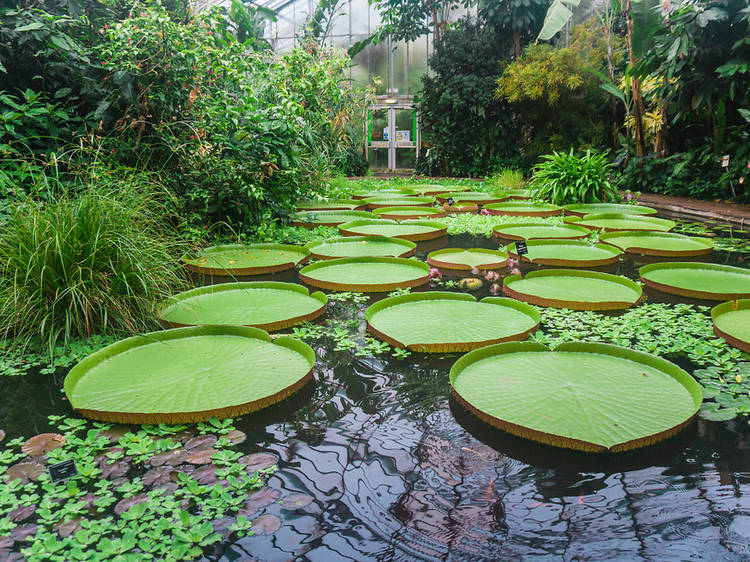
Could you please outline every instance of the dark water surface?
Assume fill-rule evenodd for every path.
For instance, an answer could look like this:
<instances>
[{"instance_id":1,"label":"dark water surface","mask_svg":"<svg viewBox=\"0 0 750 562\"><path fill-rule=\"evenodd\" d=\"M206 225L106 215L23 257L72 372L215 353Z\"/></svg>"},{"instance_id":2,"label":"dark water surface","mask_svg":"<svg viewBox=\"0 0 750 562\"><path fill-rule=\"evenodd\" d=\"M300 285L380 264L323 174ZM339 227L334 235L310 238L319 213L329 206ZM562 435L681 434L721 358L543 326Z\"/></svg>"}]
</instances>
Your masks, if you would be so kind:
<instances>
[{"instance_id":1,"label":"dark water surface","mask_svg":"<svg viewBox=\"0 0 750 562\"><path fill-rule=\"evenodd\" d=\"M449 398L448 371L456 357L413 355L403 361L387 356L361 358L348 351L336 352L329 341L316 346L315 382L290 399L265 411L238 419L236 426L249 436L239 448L246 451L272 451L280 457L279 469L268 485L286 494L299 492L313 496L314 502L298 510L287 510L277 503L266 510L282 518L282 527L272 535L251 536L223 545L218 560L474 560L750 560L750 427L746 421L716 422L695 421L686 431L660 445L621 455L586 455L538 445L506 435L475 420ZM0 379L0 391L5 405L0 412L0 424L11 436L48 430L47 414L71 413L62 395L62 377L32 376ZM466 247L498 247L487 239L458 235L441 244ZM332 304L330 315L344 317L352 313L352 305ZM737 264L737 254L717 253L715 262ZM625 260L619 271L633 277L638 265Z\"/></svg>"}]
</instances>

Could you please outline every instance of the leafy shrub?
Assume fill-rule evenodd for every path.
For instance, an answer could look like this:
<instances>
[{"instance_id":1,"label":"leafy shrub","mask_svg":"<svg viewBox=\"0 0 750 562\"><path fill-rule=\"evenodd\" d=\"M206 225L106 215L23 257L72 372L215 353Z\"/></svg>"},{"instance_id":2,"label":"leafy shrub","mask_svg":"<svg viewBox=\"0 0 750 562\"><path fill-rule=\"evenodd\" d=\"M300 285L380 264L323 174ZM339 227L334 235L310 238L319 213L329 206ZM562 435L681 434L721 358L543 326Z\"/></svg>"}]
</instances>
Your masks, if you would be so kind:
<instances>
[{"instance_id":1,"label":"leafy shrub","mask_svg":"<svg viewBox=\"0 0 750 562\"><path fill-rule=\"evenodd\" d=\"M154 178L141 176L127 177L133 171L123 171L115 178L94 171L85 179L89 186L78 194L67 194L45 204L30 200L16 205L0 239L0 330L5 337L46 340L50 346L77 336L89 336L96 333L136 332L155 327L154 305L182 284L175 262L181 251L180 244L163 234L166 206L154 194Z\"/></svg>"},{"instance_id":2,"label":"leafy shrub","mask_svg":"<svg viewBox=\"0 0 750 562\"><path fill-rule=\"evenodd\" d=\"M484 184L491 189L519 189L524 187L525 183L522 171L516 169L504 168L500 172L496 173L490 178Z\"/></svg>"},{"instance_id":3,"label":"leafy shrub","mask_svg":"<svg viewBox=\"0 0 750 562\"><path fill-rule=\"evenodd\" d=\"M535 197L556 204L589 203L619 201L621 198L616 185L609 180L608 173L612 165L608 160L606 153L589 150L581 157L574 155L572 148L569 153L557 152L542 157L543 161L536 166L531 182L532 190Z\"/></svg>"}]
</instances>

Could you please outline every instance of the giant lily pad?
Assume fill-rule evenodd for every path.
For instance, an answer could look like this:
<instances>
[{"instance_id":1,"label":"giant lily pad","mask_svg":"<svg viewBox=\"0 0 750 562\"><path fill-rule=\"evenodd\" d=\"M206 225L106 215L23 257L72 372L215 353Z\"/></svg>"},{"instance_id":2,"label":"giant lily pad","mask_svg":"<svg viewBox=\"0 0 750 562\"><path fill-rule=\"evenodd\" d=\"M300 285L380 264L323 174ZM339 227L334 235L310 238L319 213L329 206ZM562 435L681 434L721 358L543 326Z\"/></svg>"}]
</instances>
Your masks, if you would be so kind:
<instances>
[{"instance_id":1,"label":"giant lily pad","mask_svg":"<svg viewBox=\"0 0 750 562\"><path fill-rule=\"evenodd\" d=\"M518 200L531 199L532 197L530 190L526 189L503 189L496 192L498 196L503 196L510 200Z\"/></svg>"},{"instance_id":2,"label":"giant lily pad","mask_svg":"<svg viewBox=\"0 0 750 562\"><path fill-rule=\"evenodd\" d=\"M713 308L711 312L715 333L726 340L731 345L750 354L750 299L743 299L741 300L734 300L720 304Z\"/></svg>"},{"instance_id":3,"label":"giant lily pad","mask_svg":"<svg viewBox=\"0 0 750 562\"><path fill-rule=\"evenodd\" d=\"M528 272L525 278L520 275L512 275L505 278L503 286L504 293L514 298L537 305L558 308L566 308L576 310L617 310L631 307L641 298L642 290L638 284L624 277L598 272L561 269Z\"/></svg>"},{"instance_id":4,"label":"giant lily pad","mask_svg":"<svg viewBox=\"0 0 750 562\"><path fill-rule=\"evenodd\" d=\"M493 230L494 237L506 240L560 239L580 239L589 236L590 231L584 227L571 225L556 225L540 222L532 223L515 223L496 226Z\"/></svg>"},{"instance_id":5,"label":"giant lily pad","mask_svg":"<svg viewBox=\"0 0 750 562\"><path fill-rule=\"evenodd\" d=\"M377 216L381 218L397 220L425 218L429 219L434 218L441 218L447 215L443 209L433 207L415 206L396 206L392 207L379 207L372 212Z\"/></svg>"},{"instance_id":6,"label":"giant lily pad","mask_svg":"<svg viewBox=\"0 0 750 562\"><path fill-rule=\"evenodd\" d=\"M685 297L710 300L732 300L750 298L750 270L732 266L691 262L663 262L644 266L640 268L640 278L647 286L667 293L679 295Z\"/></svg>"},{"instance_id":7,"label":"giant lily pad","mask_svg":"<svg viewBox=\"0 0 750 562\"><path fill-rule=\"evenodd\" d=\"M654 215L658 213L657 209L641 205L610 203L590 203L586 204L573 204L564 206L566 215L572 215L582 217L588 214L610 214L647 215Z\"/></svg>"},{"instance_id":8,"label":"giant lily pad","mask_svg":"<svg viewBox=\"0 0 750 562\"><path fill-rule=\"evenodd\" d=\"M448 204L447 202L442 205L443 209L447 212L452 214L465 213L470 213L478 211L478 205L470 202L465 202L457 201L452 205Z\"/></svg>"},{"instance_id":9,"label":"giant lily pad","mask_svg":"<svg viewBox=\"0 0 750 562\"><path fill-rule=\"evenodd\" d=\"M501 202L507 199L507 196L503 195L495 195L484 192L461 192L455 191L453 192L437 194L437 199L443 203L447 202L451 199L456 202L474 203L475 204L482 205Z\"/></svg>"},{"instance_id":10,"label":"giant lily pad","mask_svg":"<svg viewBox=\"0 0 750 562\"><path fill-rule=\"evenodd\" d=\"M601 242L619 247L628 253L634 254L666 257L697 256L711 253L714 244L708 239L701 237L689 237L678 233L635 231L622 231L601 234L599 238Z\"/></svg>"},{"instance_id":11,"label":"giant lily pad","mask_svg":"<svg viewBox=\"0 0 750 562\"><path fill-rule=\"evenodd\" d=\"M183 260L187 269L195 272L209 275L228 276L257 275L276 272L295 268L299 264L303 263L309 258L309 251L303 247L288 245L269 243L267 244L233 245L222 245L206 248L198 257Z\"/></svg>"},{"instance_id":12,"label":"giant lily pad","mask_svg":"<svg viewBox=\"0 0 750 562\"><path fill-rule=\"evenodd\" d=\"M462 352L493 343L525 339L538 328L540 318L539 313L532 307L507 298L488 297L478 302L472 295L447 292L429 292L395 296L384 299L370 306L365 313L369 331L394 346L421 352Z\"/></svg>"},{"instance_id":13,"label":"giant lily pad","mask_svg":"<svg viewBox=\"0 0 750 562\"><path fill-rule=\"evenodd\" d=\"M422 196L435 196L435 195L452 191L456 191L469 190L469 187L462 188L457 186L444 186L437 184L410 184L403 187L406 192Z\"/></svg>"},{"instance_id":14,"label":"giant lily pad","mask_svg":"<svg viewBox=\"0 0 750 562\"><path fill-rule=\"evenodd\" d=\"M398 238L378 236L348 236L331 238L326 240L310 242L305 247L310 250L312 257L316 259L333 259L349 257L409 257L415 253L416 243Z\"/></svg>"},{"instance_id":15,"label":"giant lily pad","mask_svg":"<svg viewBox=\"0 0 750 562\"><path fill-rule=\"evenodd\" d=\"M311 378L315 357L313 350L301 341L284 336L272 340L266 332L250 327L224 326L199 326L154 332L122 340L86 357L69 372L64 383L65 393L73 408L85 416L98 420L131 423L177 423L203 421L215 417L232 417L260 409L283 399L298 390Z\"/></svg>"},{"instance_id":16,"label":"giant lily pad","mask_svg":"<svg viewBox=\"0 0 750 562\"><path fill-rule=\"evenodd\" d=\"M271 282L244 282L204 286L180 293L168 299L160 312L160 317L164 323L171 327L215 324L249 326L271 331L283 329L317 318L326 311L327 297L321 292L310 294L306 288L293 283Z\"/></svg>"},{"instance_id":17,"label":"giant lily pad","mask_svg":"<svg viewBox=\"0 0 750 562\"><path fill-rule=\"evenodd\" d=\"M527 241L528 253L519 257L521 261L533 263L539 265L567 267L597 267L609 265L615 263L619 260L622 251L612 246L605 244L592 245L582 240L539 239ZM510 256L517 260L519 259L515 243L506 246L506 248Z\"/></svg>"},{"instance_id":18,"label":"giant lily pad","mask_svg":"<svg viewBox=\"0 0 750 562\"><path fill-rule=\"evenodd\" d=\"M372 198L395 198L414 195L417 194L408 188L394 188L392 189L384 189L380 190L376 189L371 190L359 191L353 193L352 197L357 200Z\"/></svg>"},{"instance_id":19,"label":"giant lily pad","mask_svg":"<svg viewBox=\"0 0 750 562\"><path fill-rule=\"evenodd\" d=\"M552 204L529 201L522 201L516 200L490 204L484 206L488 213L492 215L547 217L559 215L562 213L562 208Z\"/></svg>"},{"instance_id":20,"label":"giant lily pad","mask_svg":"<svg viewBox=\"0 0 750 562\"><path fill-rule=\"evenodd\" d=\"M446 235L447 228L444 223L437 221L411 220L398 222L386 219L362 219L343 224L338 226L341 233L346 236L376 236L393 237L416 242L437 239Z\"/></svg>"},{"instance_id":21,"label":"giant lily pad","mask_svg":"<svg viewBox=\"0 0 750 562\"><path fill-rule=\"evenodd\" d=\"M409 206L427 206L432 205L435 201L435 197L409 196L404 196L402 195L397 197L376 197L363 199L363 202L366 203L369 209L376 209L384 207Z\"/></svg>"},{"instance_id":22,"label":"giant lily pad","mask_svg":"<svg viewBox=\"0 0 750 562\"><path fill-rule=\"evenodd\" d=\"M300 281L312 286L335 291L374 292L386 292L401 288L416 287L427 283L429 279L429 265L412 259L377 257L360 257L358 258L347 258L323 261L312 264L300 270Z\"/></svg>"},{"instance_id":23,"label":"giant lily pad","mask_svg":"<svg viewBox=\"0 0 750 562\"><path fill-rule=\"evenodd\" d=\"M652 355L608 344L590 343L564 343L552 351L540 344L529 342L511 342L480 348L460 358L451 369L450 378L453 394L462 405L486 422L515 435L554 446L593 452L619 452L650 445L673 435L688 425L700 408L702 397L700 386L689 374L672 363Z\"/></svg>"},{"instance_id":24,"label":"giant lily pad","mask_svg":"<svg viewBox=\"0 0 750 562\"><path fill-rule=\"evenodd\" d=\"M332 210L360 210L366 207L361 201L353 199L325 199L321 200L302 200L297 202L297 211L309 211Z\"/></svg>"},{"instance_id":25,"label":"giant lily pad","mask_svg":"<svg viewBox=\"0 0 750 562\"><path fill-rule=\"evenodd\" d=\"M462 270L471 270L472 268L483 269L498 269L507 266L508 255L504 251L476 248L472 249L452 248L446 248L430 252L427 257L427 263L439 268Z\"/></svg>"},{"instance_id":26,"label":"giant lily pad","mask_svg":"<svg viewBox=\"0 0 750 562\"><path fill-rule=\"evenodd\" d=\"M607 232L614 231L657 231L666 232L672 229L677 224L673 221L649 216L639 215L632 215L613 213L608 213L604 214L592 214L582 217L565 217L564 221L569 224L579 225L597 231L606 230Z\"/></svg>"},{"instance_id":27,"label":"giant lily pad","mask_svg":"<svg viewBox=\"0 0 750 562\"><path fill-rule=\"evenodd\" d=\"M372 218L376 216L368 211L344 210L322 210L318 211L304 211L296 213L292 218L293 225L311 228L319 226L336 226L343 223L362 218Z\"/></svg>"}]
</instances>

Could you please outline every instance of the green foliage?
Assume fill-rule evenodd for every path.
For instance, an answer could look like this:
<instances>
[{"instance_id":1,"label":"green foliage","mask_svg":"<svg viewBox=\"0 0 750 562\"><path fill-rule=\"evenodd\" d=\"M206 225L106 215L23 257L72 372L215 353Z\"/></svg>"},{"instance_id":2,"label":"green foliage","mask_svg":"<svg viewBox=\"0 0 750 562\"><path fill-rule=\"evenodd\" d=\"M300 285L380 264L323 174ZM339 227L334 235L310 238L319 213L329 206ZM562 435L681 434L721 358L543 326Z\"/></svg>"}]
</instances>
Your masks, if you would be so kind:
<instances>
[{"instance_id":1,"label":"green foliage","mask_svg":"<svg viewBox=\"0 0 750 562\"><path fill-rule=\"evenodd\" d=\"M559 152L543 156L543 160L535 169L531 182L532 193L539 199L558 205L580 203L616 202L621 199L616 186L608 177L611 166L606 154L589 150L582 156L576 156L571 148L569 153Z\"/></svg>"},{"instance_id":2,"label":"green foliage","mask_svg":"<svg viewBox=\"0 0 750 562\"><path fill-rule=\"evenodd\" d=\"M522 171L516 169L504 168L501 171L494 174L484 184L487 189L520 189L524 187L525 183Z\"/></svg>"},{"instance_id":3,"label":"green foliage","mask_svg":"<svg viewBox=\"0 0 750 562\"><path fill-rule=\"evenodd\" d=\"M158 199L154 190L155 178L139 176L128 178L132 171L122 170L119 176L107 176L94 167L83 181L86 188L80 193L66 193L45 204L31 200L15 204L9 221L0 237L0 329L5 337L12 336L23 339L40 338L52 346L58 341L66 342L77 336L89 336L96 333L137 332L155 326L154 305L182 284L174 259L182 253L180 245L162 232L167 214L164 201Z\"/></svg>"}]
</instances>

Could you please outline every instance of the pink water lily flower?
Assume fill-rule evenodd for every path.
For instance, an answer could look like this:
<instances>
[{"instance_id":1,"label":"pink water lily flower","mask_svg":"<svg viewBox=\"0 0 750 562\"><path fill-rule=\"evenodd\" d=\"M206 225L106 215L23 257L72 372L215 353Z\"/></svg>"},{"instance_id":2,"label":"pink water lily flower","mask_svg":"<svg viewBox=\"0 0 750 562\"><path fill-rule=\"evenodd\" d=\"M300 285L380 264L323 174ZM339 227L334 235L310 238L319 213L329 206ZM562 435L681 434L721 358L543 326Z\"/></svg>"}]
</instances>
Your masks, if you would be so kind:
<instances>
[{"instance_id":1,"label":"pink water lily flower","mask_svg":"<svg viewBox=\"0 0 750 562\"><path fill-rule=\"evenodd\" d=\"M511 269L516 267L518 262L515 259L511 258L508 261L508 267L511 268Z\"/></svg>"},{"instance_id":2,"label":"pink water lily flower","mask_svg":"<svg viewBox=\"0 0 750 562\"><path fill-rule=\"evenodd\" d=\"M486 272L484 276L487 282L493 283L498 280L500 276L499 275L496 271L491 271L491 270Z\"/></svg>"},{"instance_id":3,"label":"pink water lily flower","mask_svg":"<svg viewBox=\"0 0 750 562\"><path fill-rule=\"evenodd\" d=\"M430 280L437 279L442 279L442 275L438 268L430 268L429 273L429 278Z\"/></svg>"},{"instance_id":4,"label":"pink water lily flower","mask_svg":"<svg viewBox=\"0 0 750 562\"><path fill-rule=\"evenodd\" d=\"M482 209L480 213L482 215L488 215L490 214L489 210L485 209Z\"/></svg>"}]
</instances>

